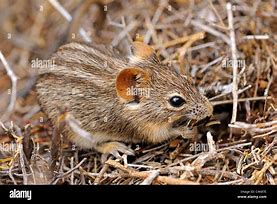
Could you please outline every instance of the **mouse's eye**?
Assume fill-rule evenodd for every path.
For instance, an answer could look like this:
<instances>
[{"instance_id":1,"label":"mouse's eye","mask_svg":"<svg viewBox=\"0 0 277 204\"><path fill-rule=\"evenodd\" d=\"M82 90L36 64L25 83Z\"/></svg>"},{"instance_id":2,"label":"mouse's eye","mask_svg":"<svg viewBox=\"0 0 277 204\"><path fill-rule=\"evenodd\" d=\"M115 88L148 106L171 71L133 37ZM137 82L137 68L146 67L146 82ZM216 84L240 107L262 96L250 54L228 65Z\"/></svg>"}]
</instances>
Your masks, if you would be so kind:
<instances>
[{"instance_id":1,"label":"mouse's eye","mask_svg":"<svg viewBox=\"0 0 277 204\"><path fill-rule=\"evenodd\" d=\"M171 105L172 106L178 108L176 107L181 107L185 102L185 101L182 97L178 96L174 96L170 98L169 101L169 102Z\"/></svg>"}]
</instances>

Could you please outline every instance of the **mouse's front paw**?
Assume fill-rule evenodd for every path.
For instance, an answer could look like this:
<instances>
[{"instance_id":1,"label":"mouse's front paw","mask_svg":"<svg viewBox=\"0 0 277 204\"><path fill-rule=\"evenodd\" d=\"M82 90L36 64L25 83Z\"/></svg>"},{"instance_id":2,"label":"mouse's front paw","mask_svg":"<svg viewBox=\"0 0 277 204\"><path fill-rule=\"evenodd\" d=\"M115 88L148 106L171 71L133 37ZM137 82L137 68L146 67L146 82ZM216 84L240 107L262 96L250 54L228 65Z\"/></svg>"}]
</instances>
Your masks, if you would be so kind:
<instances>
[{"instance_id":1,"label":"mouse's front paw","mask_svg":"<svg viewBox=\"0 0 277 204\"><path fill-rule=\"evenodd\" d=\"M117 158L121 158L120 154L118 153L122 153L128 155L135 155L135 152L124 144L119 142L108 142L106 143L102 143L98 145L97 145L96 149L104 155L102 156L106 158L109 154L111 154Z\"/></svg>"}]
</instances>

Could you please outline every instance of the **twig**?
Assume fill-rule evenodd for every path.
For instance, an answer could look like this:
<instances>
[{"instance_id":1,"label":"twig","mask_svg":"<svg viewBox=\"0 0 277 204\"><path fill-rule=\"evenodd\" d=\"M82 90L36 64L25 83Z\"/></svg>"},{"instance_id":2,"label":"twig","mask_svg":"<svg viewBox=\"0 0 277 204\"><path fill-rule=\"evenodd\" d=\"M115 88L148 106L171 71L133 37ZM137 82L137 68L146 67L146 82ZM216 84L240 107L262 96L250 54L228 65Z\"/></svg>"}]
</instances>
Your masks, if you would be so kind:
<instances>
[{"instance_id":1,"label":"twig","mask_svg":"<svg viewBox=\"0 0 277 204\"><path fill-rule=\"evenodd\" d=\"M238 144L231 146L222 148L218 149L217 148L217 152L221 152L226 150L230 150L243 147L245 146L249 146L252 145L252 142L247 142L245 143ZM197 154L196 154L180 160L180 161L175 162L167 166L167 167L171 167L185 162L198 157L201 155L206 154L206 152L202 152Z\"/></svg>"},{"instance_id":2,"label":"twig","mask_svg":"<svg viewBox=\"0 0 277 204\"><path fill-rule=\"evenodd\" d=\"M153 181L155 179L159 176L160 172L161 171L155 170L153 171L151 171L153 172L149 174L149 176L139 185L150 185Z\"/></svg>"},{"instance_id":3,"label":"twig","mask_svg":"<svg viewBox=\"0 0 277 204\"><path fill-rule=\"evenodd\" d=\"M123 17L122 15L121 20L124 30L126 27L126 22L124 16ZM132 43L132 38L128 31L127 30L126 34L129 42Z\"/></svg>"},{"instance_id":4,"label":"twig","mask_svg":"<svg viewBox=\"0 0 277 204\"><path fill-rule=\"evenodd\" d=\"M210 6L214 12L219 21L221 25L220 26L226 29L226 27L223 21L218 12L214 6L212 1L210 0L208 0L210 5Z\"/></svg>"},{"instance_id":5,"label":"twig","mask_svg":"<svg viewBox=\"0 0 277 204\"><path fill-rule=\"evenodd\" d=\"M231 146L222 148L218 150L218 152L222 152L222 151L235 149L240 148L247 146L253 145L252 144L252 142L248 142L244 143L238 144Z\"/></svg>"},{"instance_id":6,"label":"twig","mask_svg":"<svg viewBox=\"0 0 277 204\"><path fill-rule=\"evenodd\" d=\"M158 40L157 33L154 26L151 21L149 16L146 16L145 21L145 25L147 29L150 33L152 40L154 44L158 44Z\"/></svg>"},{"instance_id":7,"label":"twig","mask_svg":"<svg viewBox=\"0 0 277 204\"><path fill-rule=\"evenodd\" d=\"M69 175L74 171L80 167L87 159L88 158L84 158L80 163L79 161L79 165L78 163L74 168L72 168L66 172L58 175L55 179L55 180L51 182L51 184L55 184L61 179Z\"/></svg>"},{"instance_id":8,"label":"twig","mask_svg":"<svg viewBox=\"0 0 277 204\"><path fill-rule=\"evenodd\" d=\"M207 135L207 141L209 149L209 151L208 152L204 152L204 154L201 154L197 159L193 161L191 165L197 170L199 171L204 165L206 162L216 157L217 157L217 153L215 145L215 143L212 136L210 132L208 132Z\"/></svg>"},{"instance_id":9,"label":"twig","mask_svg":"<svg viewBox=\"0 0 277 204\"><path fill-rule=\"evenodd\" d=\"M251 180L255 181L255 185L259 184L260 182L261 184L262 179L263 179L266 172L272 165L273 163L273 161L266 161L263 167L260 171L256 172L256 174L253 173L251 179Z\"/></svg>"},{"instance_id":10,"label":"twig","mask_svg":"<svg viewBox=\"0 0 277 204\"><path fill-rule=\"evenodd\" d=\"M200 73L204 73L209 67L219 62L220 61L222 61L223 57L223 56L220 57L214 60L203 66L202 67L200 71Z\"/></svg>"},{"instance_id":11,"label":"twig","mask_svg":"<svg viewBox=\"0 0 277 204\"><path fill-rule=\"evenodd\" d=\"M233 172L224 171L220 170L221 171L209 169L202 168L204 169L201 169L199 173L205 175L216 175L217 173L221 173L224 178L233 179L233 180L235 179L239 179L242 177Z\"/></svg>"},{"instance_id":12,"label":"twig","mask_svg":"<svg viewBox=\"0 0 277 204\"><path fill-rule=\"evenodd\" d=\"M156 167L144 165L132 164L128 164L128 167L132 167L141 168L149 169L153 169Z\"/></svg>"},{"instance_id":13,"label":"twig","mask_svg":"<svg viewBox=\"0 0 277 204\"><path fill-rule=\"evenodd\" d=\"M269 91L272 84L274 77L273 79L273 75L272 75L269 80L268 83L267 87L264 92L264 96L268 96Z\"/></svg>"},{"instance_id":14,"label":"twig","mask_svg":"<svg viewBox=\"0 0 277 204\"><path fill-rule=\"evenodd\" d=\"M265 148L263 152L261 154L262 157L266 156L272 149L273 148L276 143L277 145L277 137L274 137L273 141L266 147Z\"/></svg>"},{"instance_id":15,"label":"twig","mask_svg":"<svg viewBox=\"0 0 277 204\"><path fill-rule=\"evenodd\" d=\"M101 170L97 176L94 181L94 185L96 185L100 184L100 181L101 179L108 169L109 165L108 164L104 164Z\"/></svg>"},{"instance_id":16,"label":"twig","mask_svg":"<svg viewBox=\"0 0 277 204\"><path fill-rule=\"evenodd\" d=\"M188 48L188 50L186 51L190 52L202 49L209 47L215 47L216 45L216 41L212 42L210 42L198 45Z\"/></svg>"},{"instance_id":17,"label":"twig","mask_svg":"<svg viewBox=\"0 0 277 204\"><path fill-rule=\"evenodd\" d=\"M253 138L269 135L273 133L277 132L277 120L273 120L273 121L263 123L253 124L249 124L242 122L236 122L233 124L229 124L229 127L242 129L247 130L250 134L256 136ZM255 135L258 133L266 133L263 135Z\"/></svg>"},{"instance_id":18,"label":"twig","mask_svg":"<svg viewBox=\"0 0 277 204\"><path fill-rule=\"evenodd\" d=\"M269 35L245 35L247 36L243 36L242 39L250 40L254 39L255 40L264 40L269 39Z\"/></svg>"},{"instance_id":19,"label":"twig","mask_svg":"<svg viewBox=\"0 0 277 204\"><path fill-rule=\"evenodd\" d=\"M237 180L225 182L217 183L217 185L227 185L238 184L244 182L244 179L239 179Z\"/></svg>"},{"instance_id":20,"label":"twig","mask_svg":"<svg viewBox=\"0 0 277 204\"><path fill-rule=\"evenodd\" d=\"M274 178L270 172L266 172L266 174L265 174L268 180L271 185L276 185L275 180L274 182Z\"/></svg>"},{"instance_id":21,"label":"twig","mask_svg":"<svg viewBox=\"0 0 277 204\"><path fill-rule=\"evenodd\" d=\"M207 32L215 36L220 38L226 43L229 45L231 44L230 41L226 35L206 25L200 22L195 20L191 20L191 24L196 27L198 27Z\"/></svg>"},{"instance_id":22,"label":"twig","mask_svg":"<svg viewBox=\"0 0 277 204\"><path fill-rule=\"evenodd\" d=\"M237 91L238 87L238 74L237 55L236 42L235 37L235 33L234 29L233 20L232 5L231 3L227 3L226 6L227 11L229 28L230 34L230 43L232 56L233 66L233 85L232 89L233 99L233 109L232 114L231 123L233 123L236 121L237 115L238 95Z\"/></svg>"},{"instance_id":23,"label":"twig","mask_svg":"<svg viewBox=\"0 0 277 204\"><path fill-rule=\"evenodd\" d=\"M166 48L177 45L178 44L184 43L192 39L199 40L199 39L203 39L205 36L205 32L200 32L190 35L181 37L167 42L163 43L162 47L165 48ZM159 47L156 47L158 46L154 47L156 49Z\"/></svg>"},{"instance_id":24,"label":"twig","mask_svg":"<svg viewBox=\"0 0 277 204\"><path fill-rule=\"evenodd\" d=\"M80 167L80 169L81 170L76 170L75 172L76 174L80 174L81 176L81 174L86 175L94 179L96 178L94 177L99 177L99 174L101 173L94 173L88 172L81 168L83 167ZM117 178L121 175L113 173L112 174L104 173L102 177L107 178Z\"/></svg>"},{"instance_id":25,"label":"twig","mask_svg":"<svg viewBox=\"0 0 277 204\"><path fill-rule=\"evenodd\" d=\"M161 1L159 6L156 11L151 21L152 26L153 25L156 25L159 20L160 16L161 16L164 9L167 4L167 1L163 1L165 0ZM154 33L154 26L150 27L153 28L153 29L148 30L146 34L145 33L144 41L147 45L150 41L152 36L153 31Z\"/></svg>"},{"instance_id":26,"label":"twig","mask_svg":"<svg viewBox=\"0 0 277 204\"><path fill-rule=\"evenodd\" d=\"M87 159L88 158L84 158L81 162L78 163L80 164L78 164L73 168L66 172L61 175L57 176L60 178L64 177L70 174L72 173L70 172L72 172L79 168Z\"/></svg>"},{"instance_id":27,"label":"twig","mask_svg":"<svg viewBox=\"0 0 277 204\"><path fill-rule=\"evenodd\" d=\"M74 171L71 172L70 183L72 185L74 185ZM71 157L70 160L70 165L71 169L74 168L74 157Z\"/></svg>"},{"instance_id":28,"label":"twig","mask_svg":"<svg viewBox=\"0 0 277 204\"><path fill-rule=\"evenodd\" d=\"M201 32L191 36L189 40L178 50L179 55L178 58L180 69L181 74L185 74L189 73L189 66L185 66L185 55L189 47L195 42L199 40L201 40L205 38L205 33L203 32Z\"/></svg>"},{"instance_id":29,"label":"twig","mask_svg":"<svg viewBox=\"0 0 277 204\"><path fill-rule=\"evenodd\" d=\"M215 99L219 98L223 96L225 96L231 93L230 91L229 93L229 89L227 92L224 92L211 98L208 99L211 101ZM242 93L251 88L252 88L252 85L249 85L243 88L238 90L238 95Z\"/></svg>"},{"instance_id":30,"label":"twig","mask_svg":"<svg viewBox=\"0 0 277 204\"><path fill-rule=\"evenodd\" d=\"M124 26L127 26L122 24L124 22L120 23L114 22L108 14L107 17L108 24L119 28L124 28Z\"/></svg>"},{"instance_id":31,"label":"twig","mask_svg":"<svg viewBox=\"0 0 277 204\"><path fill-rule=\"evenodd\" d=\"M33 182L34 185L38 184L37 183L36 178L34 172L33 167L34 166L30 165L29 166L30 169Z\"/></svg>"},{"instance_id":32,"label":"twig","mask_svg":"<svg viewBox=\"0 0 277 204\"><path fill-rule=\"evenodd\" d=\"M162 144L156 147L148 149L142 151L143 154L153 151L160 149L168 145L168 143L164 143L166 144Z\"/></svg>"},{"instance_id":33,"label":"twig","mask_svg":"<svg viewBox=\"0 0 277 204\"><path fill-rule=\"evenodd\" d=\"M265 100L272 99L272 97L260 96L262 97L256 97L246 98L238 99L237 103L238 102L253 101L261 100ZM215 106L219 105L228 104L233 102L233 100L225 100L223 101L217 101L211 102L213 106Z\"/></svg>"},{"instance_id":34,"label":"twig","mask_svg":"<svg viewBox=\"0 0 277 204\"><path fill-rule=\"evenodd\" d=\"M62 16L69 22L73 21L72 20L72 17L66 9L56 0L48 0L48 1ZM81 35L86 42L92 42L91 38L89 37L84 29L84 28L81 27L79 30L80 35Z\"/></svg>"},{"instance_id":35,"label":"twig","mask_svg":"<svg viewBox=\"0 0 277 204\"><path fill-rule=\"evenodd\" d=\"M111 41L112 46L117 46L120 42L123 38L124 39L125 36L128 35L128 31L129 32L133 29L138 25L138 22L136 21L132 21L128 26L124 27L124 29L117 35L118 36L114 38L112 42Z\"/></svg>"},{"instance_id":36,"label":"twig","mask_svg":"<svg viewBox=\"0 0 277 204\"><path fill-rule=\"evenodd\" d=\"M24 155L25 157L23 150L23 146L20 142L19 147L19 159L22 172L23 176L23 184L26 185L28 184L27 177L27 173L25 168Z\"/></svg>"},{"instance_id":37,"label":"twig","mask_svg":"<svg viewBox=\"0 0 277 204\"><path fill-rule=\"evenodd\" d=\"M124 167L124 166L116 161L112 160L109 160L105 163L113 167L121 170L126 173L131 177L139 178L144 179L148 177L150 173L145 171L141 172L135 171L135 170ZM163 183L171 185L193 185L198 184L198 183L186 180L169 177L163 176L158 176L153 180L159 183Z\"/></svg>"},{"instance_id":38,"label":"twig","mask_svg":"<svg viewBox=\"0 0 277 204\"><path fill-rule=\"evenodd\" d=\"M0 52L0 59L2 62L7 73L7 74L10 78L12 86L10 102L8 106L7 110L3 116L2 115L1 120L6 120L9 116L13 110L15 106L16 99L16 95L17 79L18 79L9 65L1 51Z\"/></svg>"},{"instance_id":39,"label":"twig","mask_svg":"<svg viewBox=\"0 0 277 204\"><path fill-rule=\"evenodd\" d=\"M11 179L12 180L14 185L17 185L17 183L14 178L12 174L12 170L14 166L14 162L12 162L12 164L10 168L9 169L8 174Z\"/></svg>"},{"instance_id":40,"label":"twig","mask_svg":"<svg viewBox=\"0 0 277 204\"><path fill-rule=\"evenodd\" d=\"M228 172L229 174L228 170L228 166L230 162L228 158L224 163L225 163L223 167L222 168L221 173L220 171L220 167L218 164L217 168L216 172L217 172L214 178L214 181L221 181L223 177L223 175L227 173Z\"/></svg>"}]
</instances>

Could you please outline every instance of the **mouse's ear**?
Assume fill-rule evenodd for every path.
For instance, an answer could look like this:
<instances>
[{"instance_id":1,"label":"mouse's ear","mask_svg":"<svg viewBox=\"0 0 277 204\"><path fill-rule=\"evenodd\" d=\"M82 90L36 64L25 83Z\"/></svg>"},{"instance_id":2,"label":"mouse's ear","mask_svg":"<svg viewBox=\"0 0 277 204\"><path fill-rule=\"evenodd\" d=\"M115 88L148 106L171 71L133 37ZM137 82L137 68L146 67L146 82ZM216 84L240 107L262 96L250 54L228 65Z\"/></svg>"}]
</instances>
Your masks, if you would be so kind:
<instances>
[{"instance_id":1,"label":"mouse's ear","mask_svg":"<svg viewBox=\"0 0 277 204\"><path fill-rule=\"evenodd\" d=\"M126 68L119 72L119 73L116 78L116 88L117 94L123 102L137 102L137 104L144 95L143 94L147 93L149 85L150 79L149 73L143 69L134 67L129 67L131 68Z\"/></svg>"},{"instance_id":2,"label":"mouse's ear","mask_svg":"<svg viewBox=\"0 0 277 204\"><path fill-rule=\"evenodd\" d=\"M130 59L131 61L148 60L154 60L156 62L160 62L157 55L156 54L155 49L150 46L144 43L139 41L134 41L136 42L133 42L131 49L133 55Z\"/></svg>"}]
</instances>

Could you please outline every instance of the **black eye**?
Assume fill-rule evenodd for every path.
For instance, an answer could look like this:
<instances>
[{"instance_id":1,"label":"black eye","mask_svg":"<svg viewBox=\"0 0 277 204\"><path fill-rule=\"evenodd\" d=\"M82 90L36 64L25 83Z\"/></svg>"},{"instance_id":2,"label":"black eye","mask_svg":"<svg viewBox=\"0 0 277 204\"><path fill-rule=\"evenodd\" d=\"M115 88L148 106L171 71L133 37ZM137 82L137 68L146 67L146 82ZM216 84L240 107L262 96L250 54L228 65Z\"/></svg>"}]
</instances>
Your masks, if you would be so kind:
<instances>
[{"instance_id":1,"label":"black eye","mask_svg":"<svg viewBox=\"0 0 277 204\"><path fill-rule=\"evenodd\" d=\"M178 107L182 106L185 102L185 101L182 97L178 96L174 96L169 99L170 104L174 107Z\"/></svg>"}]
</instances>

